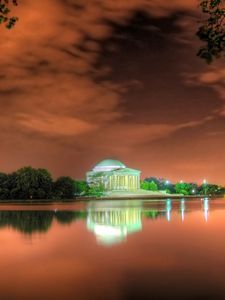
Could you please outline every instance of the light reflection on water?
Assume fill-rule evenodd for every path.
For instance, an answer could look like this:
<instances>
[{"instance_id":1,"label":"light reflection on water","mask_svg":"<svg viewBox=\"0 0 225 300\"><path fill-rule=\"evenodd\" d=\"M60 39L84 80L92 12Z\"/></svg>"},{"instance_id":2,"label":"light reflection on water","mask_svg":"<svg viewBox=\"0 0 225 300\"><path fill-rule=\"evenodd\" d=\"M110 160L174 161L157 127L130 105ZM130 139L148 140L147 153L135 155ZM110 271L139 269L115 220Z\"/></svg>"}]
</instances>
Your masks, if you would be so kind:
<instances>
[{"instance_id":1,"label":"light reflection on water","mask_svg":"<svg viewBox=\"0 0 225 300\"><path fill-rule=\"evenodd\" d=\"M77 299L81 300L98 299L194 299L225 299L225 199L211 200L206 198L194 200L172 200L168 199L163 201L134 200L126 201L94 201L72 204L32 205L0 205L0 268L5 271L0 275L0 295L2 299Z\"/></svg>"},{"instance_id":2,"label":"light reflection on water","mask_svg":"<svg viewBox=\"0 0 225 300\"><path fill-rule=\"evenodd\" d=\"M116 202L118 207L115 206L115 202L105 202L103 206L97 202L92 203L87 209L87 228L95 234L98 243L102 245L111 245L119 243L126 239L128 235L142 230L142 217L147 217L155 220L159 216L166 219L169 223L171 221L172 209L172 205L173 201L170 199L156 203L151 203L151 209L145 208L144 204L149 203L142 201L136 201L134 206L134 202L130 201L126 201L124 204L120 202ZM208 221L209 207L209 202L208 198L199 199L199 206L202 210L202 214L206 222ZM185 199L181 199L180 201L176 201L176 208L174 208L174 212L180 212L182 222L184 222L186 209L185 203ZM160 208L157 206L160 202ZM156 208L154 208L154 204L156 204Z\"/></svg>"},{"instance_id":3,"label":"light reflection on water","mask_svg":"<svg viewBox=\"0 0 225 300\"><path fill-rule=\"evenodd\" d=\"M52 208L51 206L44 210L39 206L34 210L28 209L24 207L17 206L17 210L0 210L0 227L8 226L15 229L25 234L31 234L37 232L47 232L50 228L54 220L61 224L69 224L79 220L85 220L87 229L95 234L99 244L106 245L112 245L125 240L128 235L142 230L142 218L147 218L155 220L159 217L164 218L170 223L173 213L180 213L181 221L185 222L185 214L193 210L202 210L202 214L206 222L208 221L209 207L209 198L204 198L197 201L198 206L192 208L193 201L182 199L178 201L173 201L169 199L162 201L132 200L120 201L91 201L84 205L82 210L74 210L73 204L69 206L69 210L67 207Z\"/></svg>"}]
</instances>

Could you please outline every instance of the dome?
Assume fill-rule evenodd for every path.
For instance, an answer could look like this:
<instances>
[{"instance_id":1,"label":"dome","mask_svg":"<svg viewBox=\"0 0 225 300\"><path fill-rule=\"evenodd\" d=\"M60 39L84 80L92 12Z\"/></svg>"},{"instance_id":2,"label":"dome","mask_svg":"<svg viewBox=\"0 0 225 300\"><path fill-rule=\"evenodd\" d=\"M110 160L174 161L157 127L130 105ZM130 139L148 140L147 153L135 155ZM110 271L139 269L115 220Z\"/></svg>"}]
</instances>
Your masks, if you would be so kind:
<instances>
[{"instance_id":1,"label":"dome","mask_svg":"<svg viewBox=\"0 0 225 300\"><path fill-rule=\"evenodd\" d=\"M121 162L117 160L109 159L105 159L107 160L104 160L100 162L94 167L93 171L98 172L105 171L109 171L117 169L126 168L126 166Z\"/></svg>"}]
</instances>

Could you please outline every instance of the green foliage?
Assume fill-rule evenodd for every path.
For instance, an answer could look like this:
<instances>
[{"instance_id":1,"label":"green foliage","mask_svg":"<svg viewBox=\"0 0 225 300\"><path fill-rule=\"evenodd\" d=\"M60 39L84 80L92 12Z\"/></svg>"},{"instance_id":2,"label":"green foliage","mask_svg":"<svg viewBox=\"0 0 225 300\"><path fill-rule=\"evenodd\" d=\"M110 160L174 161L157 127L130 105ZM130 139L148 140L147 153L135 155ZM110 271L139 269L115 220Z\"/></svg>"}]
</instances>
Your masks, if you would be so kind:
<instances>
[{"instance_id":1,"label":"green foliage","mask_svg":"<svg viewBox=\"0 0 225 300\"><path fill-rule=\"evenodd\" d=\"M156 183L154 181L150 181L150 182L143 180L145 181L141 181L140 188L141 186L141 189L153 191L158 191L158 187Z\"/></svg>"},{"instance_id":2,"label":"green foliage","mask_svg":"<svg viewBox=\"0 0 225 300\"><path fill-rule=\"evenodd\" d=\"M35 169L31 167L25 167L20 169L15 173L13 178L14 182L14 188L12 189L12 193L14 194L10 195L14 197L16 196L17 199L50 199L52 195L52 185L53 183L52 178L50 174L47 170L43 169Z\"/></svg>"},{"instance_id":3,"label":"green foliage","mask_svg":"<svg viewBox=\"0 0 225 300\"><path fill-rule=\"evenodd\" d=\"M104 195L104 189L103 185L99 184L98 186L94 186L90 187L87 193L88 196L99 197L100 197Z\"/></svg>"},{"instance_id":4,"label":"green foliage","mask_svg":"<svg viewBox=\"0 0 225 300\"><path fill-rule=\"evenodd\" d=\"M176 182L175 189L177 194L190 195L191 193L191 185L187 183L181 182L177 183Z\"/></svg>"},{"instance_id":5,"label":"green foliage","mask_svg":"<svg viewBox=\"0 0 225 300\"><path fill-rule=\"evenodd\" d=\"M31 167L24 167L10 174L0 173L0 200L6 200L10 199L15 200L19 199L24 200L43 199L73 199L77 195L85 195L89 192L89 187L85 181L75 181L71 178L67 176L58 178L54 183L51 175L46 169L35 169Z\"/></svg>"},{"instance_id":6,"label":"green foliage","mask_svg":"<svg viewBox=\"0 0 225 300\"><path fill-rule=\"evenodd\" d=\"M225 195L225 187L219 186L215 184L214 184L204 183L206 184L202 184L199 188L199 194L203 195L212 196L221 196Z\"/></svg>"},{"instance_id":7,"label":"green foliage","mask_svg":"<svg viewBox=\"0 0 225 300\"><path fill-rule=\"evenodd\" d=\"M144 211L143 213L144 217L152 219L156 219L159 215L159 211L155 210L151 210L149 211Z\"/></svg>"},{"instance_id":8,"label":"green foliage","mask_svg":"<svg viewBox=\"0 0 225 300\"><path fill-rule=\"evenodd\" d=\"M18 17L12 16L10 16L11 11L9 7L10 5L11 4L15 6L18 4L17 1L18 0L0 0L0 24L4 23L7 29L11 29L15 24L18 20Z\"/></svg>"},{"instance_id":9,"label":"green foliage","mask_svg":"<svg viewBox=\"0 0 225 300\"><path fill-rule=\"evenodd\" d=\"M0 199L4 200L5 199L50 199L52 195L52 179L50 174L47 170L43 169L34 169L30 167L25 167L18 170L18 171L8 175L0 173Z\"/></svg>"},{"instance_id":10,"label":"green foliage","mask_svg":"<svg viewBox=\"0 0 225 300\"><path fill-rule=\"evenodd\" d=\"M225 0L200 0L200 7L203 13L207 17L203 21L196 34L204 43L204 44L198 51L197 55L207 61L207 63L211 63L214 58L218 58L224 53L225 49Z\"/></svg>"},{"instance_id":11,"label":"green foliage","mask_svg":"<svg viewBox=\"0 0 225 300\"><path fill-rule=\"evenodd\" d=\"M74 181L74 191L75 195L79 196L80 195L84 195L88 193L89 187L86 181Z\"/></svg>"},{"instance_id":12,"label":"green foliage","mask_svg":"<svg viewBox=\"0 0 225 300\"><path fill-rule=\"evenodd\" d=\"M158 191L158 187L156 183L153 181L152 180L149 184L149 190L154 191Z\"/></svg>"},{"instance_id":13,"label":"green foliage","mask_svg":"<svg viewBox=\"0 0 225 300\"><path fill-rule=\"evenodd\" d=\"M0 198L1 200L8 199L9 195L9 191L7 182L8 180L8 176L6 174L2 173L0 173Z\"/></svg>"},{"instance_id":14,"label":"green foliage","mask_svg":"<svg viewBox=\"0 0 225 300\"><path fill-rule=\"evenodd\" d=\"M150 182L154 182L157 186L158 189L156 190L166 191L168 193L175 193L175 188L174 184L173 184L166 179L162 178L150 177L149 178L145 178L145 180L143 181Z\"/></svg>"},{"instance_id":15,"label":"green foliage","mask_svg":"<svg viewBox=\"0 0 225 300\"><path fill-rule=\"evenodd\" d=\"M148 182L144 180L145 181L141 181L140 184L140 188L144 190L148 190Z\"/></svg>"},{"instance_id":16,"label":"green foliage","mask_svg":"<svg viewBox=\"0 0 225 300\"><path fill-rule=\"evenodd\" d=\"M75 190L74 181L71 177L65 176L61 177L59 177L54 184L54 197L58 199L73 199L75 194Z\"/></svg>"}]
</instances>

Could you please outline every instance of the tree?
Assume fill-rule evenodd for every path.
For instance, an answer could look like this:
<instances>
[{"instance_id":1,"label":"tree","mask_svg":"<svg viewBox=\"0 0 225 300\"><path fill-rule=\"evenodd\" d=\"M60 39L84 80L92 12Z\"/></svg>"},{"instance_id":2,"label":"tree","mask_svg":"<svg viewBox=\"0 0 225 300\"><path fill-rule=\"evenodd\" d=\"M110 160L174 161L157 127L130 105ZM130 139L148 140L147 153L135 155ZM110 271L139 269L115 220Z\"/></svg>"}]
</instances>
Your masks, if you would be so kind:
<instances>
[{"instance_id":1,"label":"tree","mask_svg":"<svg viewBox=\"0 0 225 300\"><path fill-rule=\"evenodd\" d=\"M9 179L9 183L8 184L11 191L11 198L18 199L50 199L52 195L52 179L51 175L47 170L43 169L35 169L31 167L25 167L20 169L16 172L11 175Z\"/></svg>"},{"instance_id":2,"label":"tree","mask_svg":"<svg viewBox=\"0 0 225 300\"><path fill-rule=\"evenodd\" d=\"M144 190L148 190L148 181L144 180L145 181L141 181L140 184L140 188Z\"/></svg>"},{"instance_id":3,"label":"tree","mask_svg":"<svg viewBox=\"0 0 225 300\"><path fill-rule=\"evenodd\" d=\"M59 199L73 199L75 194L74 180L70 177L66 176L61 176L63 177L59 177L54 184L54 197L58 198Z\"/></svg>"},{"instance_id":4,"label":"tree","mask_svg":"<svg viewBox=\"0 0 225 300\"><path fill-rule=\"evenodd\" d=\"M99 185L89 187L89 189L87 193L88 196L99 197L100 197L104 195L104 190L105 190L103 185L101 184L97 184Z\"/></svg>"},{"instance_id":5,"label":"tree","mask_svg":"<svg viewBox=\"0 0 225 300\"><path fill-rule=\"evenodd\" d=\"M203 183L199 188L199 194L207 196L224 196L225 194L225 188L221 186L214 184L207 183Z\"/></svg>"},{"instance_id":6,"label":"tree","mask_svg":"<svg viewBox=\"0 0 225 300\"><path fill-rule=\"evenodd\" d=\"M158 187L156 183L154 181L150 181L152 182L149 182L148 190L153 191L158 191Z\"/></svg>"},{"instance_id":7,"label":"tree","mask_svg":"<svg viewBox=\"0 0 225 300\"><path fill-rule=\"evenodd\" d=\"M87 182L85 181L75 181L74 179L74 191L75 195L84 195L88 192L89 188Z\"/></svg>"},{"instance_id":8,"label":"tree","mask_svg":"<svg viewBox=\"0 0 225 300\"><path fill-rule=\"evenodd\" d=\"M8 179L8 176L6 174L2 173L0 173L0 198L1 200L5 200L9 198L9 191L7 183Z\"/></svg>"},{"instance_id":9,"label":"tree","mask_svg":"<svg viewBox=\"0 0 225 300\"><path fill-rule=\"evenodd\" d=\"M202 24L199 28L197 32L197 36L206 44L200 48L197 54L200 57L204 59L210 64L214 58L218 58L224 53L225 49L225 0L200 0L200 7L203 13L203 14L207 16L202 22Z\"/></svg>"},{"instance_id":10,"label":"tree","mask_svg":"<svg viewBox=\"0 0 225 300\"><path fill-rule=\"evenodd\" d=\"M17 6L18 5L17 0L0 0L0 24L3 23L5 24L6 28L11 29L15 24L18 20L18 17L12 16L10 16L11 11L10 8L10 4Z\"/></svg>"},{"instance_id":11,"label":"tree","mask_svg":"<svg viewBox=\"0 0 225 300\"><path fill-rule=\"evenodd\" d=\"M157 186L157 190L161 190L166 191L169 193L175 193L175 188L174 184L173 184L168 180L163 178L149 177L150 178L145 178L145 180L143 181L150 182L154 182ZM146 189L145 187L142 189ZM148 187L147 189L149 189Z\"/></svg>"},{"instance_id":12,"label":"tree","mask_svg":"<svg viewBox=\"0 0 225 300\"><path fill-rule=\"evenodd\" d=\"M178 183L176 183L175 186L175 190L177 194L190 195L192 192L192 185L188 183L180 182Z\"/></svg>"}]
</instances>

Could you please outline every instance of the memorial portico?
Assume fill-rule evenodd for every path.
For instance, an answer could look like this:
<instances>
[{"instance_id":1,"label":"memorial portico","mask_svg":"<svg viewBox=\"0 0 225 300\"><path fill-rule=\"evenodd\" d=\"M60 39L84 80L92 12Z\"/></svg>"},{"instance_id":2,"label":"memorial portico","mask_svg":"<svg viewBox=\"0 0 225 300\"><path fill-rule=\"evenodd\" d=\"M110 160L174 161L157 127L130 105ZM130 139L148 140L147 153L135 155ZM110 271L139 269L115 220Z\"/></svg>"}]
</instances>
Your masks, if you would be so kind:
<instances>
[{"instance_id":1,"label":"memorial portico","mask_svg":"<svg viewBox=\"0 0 225 300\"><path fill-rule=\"evenodd\" d=\"M129 191L136 190L140 189L140 176L141 172L138 170L127 168L124 164L117 160L108 159L102 161L95 166L91 171L87 172L87 181L90 186L97 186L102 185L105 190L114 191Z\"/></svg>"}]
</instances>

